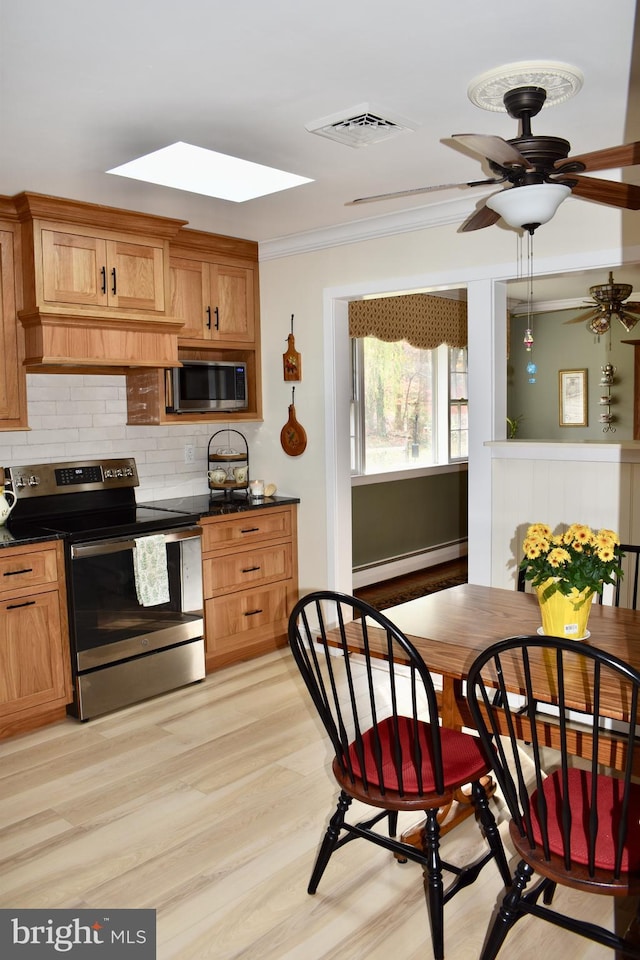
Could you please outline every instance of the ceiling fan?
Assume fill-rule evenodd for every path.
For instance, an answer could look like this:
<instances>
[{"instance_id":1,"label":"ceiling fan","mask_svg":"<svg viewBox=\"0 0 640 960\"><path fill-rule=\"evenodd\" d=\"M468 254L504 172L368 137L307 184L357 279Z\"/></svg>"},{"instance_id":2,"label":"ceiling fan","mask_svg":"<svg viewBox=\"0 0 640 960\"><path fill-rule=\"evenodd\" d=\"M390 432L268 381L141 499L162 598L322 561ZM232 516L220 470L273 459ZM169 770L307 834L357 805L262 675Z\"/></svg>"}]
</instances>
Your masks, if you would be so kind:
<instances>
[{"instance_id":1,"label":"ceiling fan","mask_svg":"<svg viewBox=\"0 0 640 960\"><path fill-rule=\"evenodd\" d=\"M570 324L587 321L587 327L593 334L600 335L606 333L610 328L611 321L617 318L628 333L640 320L640 302L625 302L631 294L633 289L631 284L616 283L610 271L608 283L589 287L589 293L595 302L589 311L564 322Z\"/></svg>"},{"instance_id":2,"label":"ceiling fan","mask_svg":"<svg viewBox=\"0 0 640 960\"><path fill-rule=\"evenodd\" d=\"M459 134L452 137L452 144L444 140L447 145L460 145L487 160L494 177L458 183L434 185L355 199L349 205L410 196L457 187L474 187L491 184L509 183L510 187L488 198L460 228L463 233L494 225L502 216L512 225L520 226L532 233L536 227L550 219L562 200L571 192L577 197L624 209L640 210L640 186L597 178L585 177L582 173L621 168L640 163L640 142L617 146L569 157L571 146L564 138L536 135L531 133L531 118L541 111L547 96L544 88L537 86L521 86L504 93L503 101L508 115L520 121L520 135L509 140L493 135ZM537 212L538 197L531 213L522 214L534 218L529 222L513 223L506 209L497 210L506 200L511 205L534 198L534 192L525 193L524 188L537 187L540 194L542 184L562 186L569 189L548 192L558 194L550 213Z\"/></svg>"}]
</instances>

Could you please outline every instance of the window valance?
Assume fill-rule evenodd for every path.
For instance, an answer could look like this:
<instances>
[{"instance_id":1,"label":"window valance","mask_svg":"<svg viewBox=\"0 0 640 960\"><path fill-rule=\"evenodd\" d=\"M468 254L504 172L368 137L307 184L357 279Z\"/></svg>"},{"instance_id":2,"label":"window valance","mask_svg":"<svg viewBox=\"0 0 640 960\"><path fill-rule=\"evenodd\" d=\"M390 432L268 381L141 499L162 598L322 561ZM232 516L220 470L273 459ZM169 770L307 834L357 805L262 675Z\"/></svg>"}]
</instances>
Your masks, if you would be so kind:
<instances>
[{"instance_id":1,"label":"window valance","mask_svg":"<svg viewBox=\"0 0 640 960\"><path fill-rule=\"evenodd\" d=\"M349 334L351 338L373 337L388 342L407 340L412 346L422 349L433 349L444 343L452 347L462 347L467 345L467 304L463 301L426 294L411 294L402 296L376 298L349 302Z\"/></svg>"}]
</instances>

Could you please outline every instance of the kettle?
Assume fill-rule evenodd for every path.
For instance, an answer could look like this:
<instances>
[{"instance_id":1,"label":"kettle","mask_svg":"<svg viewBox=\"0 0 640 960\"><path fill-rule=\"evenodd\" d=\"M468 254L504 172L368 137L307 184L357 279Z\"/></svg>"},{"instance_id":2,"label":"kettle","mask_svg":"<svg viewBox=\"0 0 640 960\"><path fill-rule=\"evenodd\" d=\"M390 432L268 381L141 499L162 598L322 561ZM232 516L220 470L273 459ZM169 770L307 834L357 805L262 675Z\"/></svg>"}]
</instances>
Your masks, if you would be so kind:
<instances>
[{"instance_id":1,"label":"kettle","mask_svg":"<svg viewBox=\"0 0 640 960\"><path fill-rule=\"evenodd\" d=\"M5 491L4 484L4 469L0 467L0 526L5 524L15 504L17 499L14 493L10 490ZM13 502L9 503L7 500L7 497L11 497Z\"/></svg>"}]
</instances>

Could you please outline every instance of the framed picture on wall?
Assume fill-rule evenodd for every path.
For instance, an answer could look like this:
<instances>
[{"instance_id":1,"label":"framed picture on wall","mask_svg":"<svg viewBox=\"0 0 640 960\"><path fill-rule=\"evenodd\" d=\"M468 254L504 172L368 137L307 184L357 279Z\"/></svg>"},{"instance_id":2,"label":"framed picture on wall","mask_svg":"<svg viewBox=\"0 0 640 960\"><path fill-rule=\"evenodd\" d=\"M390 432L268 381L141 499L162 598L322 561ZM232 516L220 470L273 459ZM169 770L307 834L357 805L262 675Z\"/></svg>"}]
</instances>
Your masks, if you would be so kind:
<instances>
[{"instance_id":1,"label":"framed picture on wall","mask_svg":"<svg viewBox=\"0 0 640 960\"><path fill-rule=\"evenodd\" d=\"M559 423L560 427L583 426L588 426L587 399L587 369L579 369L575 370L559 370Z\"/></svg>"}]
</instances>

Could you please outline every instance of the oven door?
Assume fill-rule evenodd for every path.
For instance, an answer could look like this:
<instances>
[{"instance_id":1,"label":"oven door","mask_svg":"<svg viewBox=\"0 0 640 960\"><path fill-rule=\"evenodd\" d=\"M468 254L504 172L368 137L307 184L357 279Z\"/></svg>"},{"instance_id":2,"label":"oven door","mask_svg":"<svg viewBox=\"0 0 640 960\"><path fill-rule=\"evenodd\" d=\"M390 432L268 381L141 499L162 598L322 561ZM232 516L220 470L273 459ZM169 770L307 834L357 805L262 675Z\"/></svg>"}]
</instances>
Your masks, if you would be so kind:
<instances>
[{"instance_id":1,"label":"oven door","mask_svg":"<svg viewBox=\"0 0 640 960\"><path fill-rule=\"evenodd\" d=\"M70 546L68 571L70 630L76 675L162 650L204 636L201 545L201 530L197 527L183 527L160 532L165 541L168 588L168 600L152 606L139 602L134 561L135 536L77 543Z\"/></svg>"}]
</instances>

